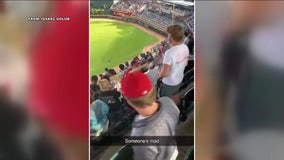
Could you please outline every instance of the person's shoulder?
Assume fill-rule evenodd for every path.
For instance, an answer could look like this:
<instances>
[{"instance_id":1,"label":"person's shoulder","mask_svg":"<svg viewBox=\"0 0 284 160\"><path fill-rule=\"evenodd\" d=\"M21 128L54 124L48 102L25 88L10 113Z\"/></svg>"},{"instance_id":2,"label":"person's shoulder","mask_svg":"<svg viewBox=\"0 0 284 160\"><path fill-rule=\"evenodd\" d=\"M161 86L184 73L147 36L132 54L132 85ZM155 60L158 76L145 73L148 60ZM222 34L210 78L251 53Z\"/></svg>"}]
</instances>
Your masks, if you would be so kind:
<instances>
[{"instance_id":1,"label":"person's shoulder","mask_svg":"<svg viewBox=\"0 0 284 160\"><path fill-rule=\"evenodd\" d=\"M180 48L184 48L182 49L188 48L186 44L182 43L179 47Z\"/></svg>"},{"instance_id":2,"label":"person's shoulder","mask_svg":"<svg viewBox=\"0 0 284 160\"><path fill-rule=\"evenodd\" d=\"M175 105L174 101L170 98L168 97L160 97L159 100L162 104L162 105L167 104L171 105Z\"/></svg>"},{"instance_id":3,"label":"person's shoulder","mask_svg":"<svg viewBox=\"0 0 284 160\"><path fill-rule=\"evenodd\" d=\"M187 54L189 54L189 49L187 45L185 44L181 44L180 46L180 50L185 51L186 51Z\"/></svg>"},{"instance_id":4,"label":"person's shoulder","mask_svg":"<svg viewBox=\"0 0 284 160\"><path fill-rule=\"evenodd\" d=\"M166 50L164 56L171 56L174 51L173 48L169 48L171 49Z\"/></svg>"},{"instance_id":5,"label":"person's shoulder","mask_svg":"<svg viewBox=\"0 0 284 160\"><path fill-rule=\"evenodd\" d=\"M179 110L177 106L173 100L171 98L167 97L162 97L160 98L159 99L160 104L161 102L161 106L166 106L168 107L164 107L168 112L172 112L178 114L179 112Z\"/></svg>"}]
</instances>

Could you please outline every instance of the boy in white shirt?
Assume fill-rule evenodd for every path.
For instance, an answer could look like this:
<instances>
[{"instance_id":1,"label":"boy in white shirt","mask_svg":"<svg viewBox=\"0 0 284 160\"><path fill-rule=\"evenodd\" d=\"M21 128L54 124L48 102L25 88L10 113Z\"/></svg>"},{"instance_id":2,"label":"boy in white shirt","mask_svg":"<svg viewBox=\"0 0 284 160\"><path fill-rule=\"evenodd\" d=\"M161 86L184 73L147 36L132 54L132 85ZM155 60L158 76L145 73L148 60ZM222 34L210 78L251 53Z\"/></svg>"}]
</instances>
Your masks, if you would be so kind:
<instances>
[{"instance_id":1,"label":"boy in white shirt","mask_svg":"<svg viewBox=\"0 0 284 160\"><path fill-rule=\"evenodd\" d=\"M163 60L163 65L160 73L158 78L163 80L162 81L162 82L160 90L160 97L161 97L165 96L170 97L176 92L177 92L182 82L184 75L184 70L188 62L189 54L189 50L187 46L182 42L184 34L184 32L183 28L179 25L173 25L167 28L168 35L168 39L169 43L172 47L166 51Z\"/></svg>"}]
</instances>

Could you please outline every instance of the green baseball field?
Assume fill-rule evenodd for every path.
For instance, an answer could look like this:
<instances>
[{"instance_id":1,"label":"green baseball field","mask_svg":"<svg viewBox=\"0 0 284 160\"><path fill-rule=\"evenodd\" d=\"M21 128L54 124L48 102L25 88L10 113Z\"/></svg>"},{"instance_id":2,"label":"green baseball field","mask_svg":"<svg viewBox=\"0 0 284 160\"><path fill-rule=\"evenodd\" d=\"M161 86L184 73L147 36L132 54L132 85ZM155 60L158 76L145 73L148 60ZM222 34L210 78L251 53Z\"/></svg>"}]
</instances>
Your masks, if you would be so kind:
<instances>
[{"instance_id":1,"label":"green baseball field","mask_svg":"<svg viewBox=\"0 0 284 160\"><path fill-rule=\"evenodd\" d=\"M155 37L133 26L128 24L100 19L91 19L90 22L90 75L96 75L100 74L104 72L104 68L113 68L126 61L131 60L135 56L140 54L145 46L149 45L158 41L159 40Z\"/></svg>"}]
</instances>

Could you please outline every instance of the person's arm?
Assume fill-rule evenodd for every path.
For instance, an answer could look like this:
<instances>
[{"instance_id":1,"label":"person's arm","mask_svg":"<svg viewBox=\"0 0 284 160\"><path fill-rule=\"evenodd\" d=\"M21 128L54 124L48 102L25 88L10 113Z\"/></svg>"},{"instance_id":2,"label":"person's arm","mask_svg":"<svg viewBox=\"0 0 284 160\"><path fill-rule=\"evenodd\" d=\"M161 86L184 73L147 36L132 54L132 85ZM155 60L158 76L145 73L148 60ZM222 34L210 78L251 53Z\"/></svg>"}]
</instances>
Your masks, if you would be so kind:
<instances>
[{"instance_id":1,"label":"person's arm","mask_svg":"<svg viewBox=\"0 0 284 160\"><path fill-rule=\"evenodd\" d=\"M158 79L160 79L167 76L169 74L171 67L171 65L165 64L163 64L162 68L159 74Z\"/></svg>"},{"instance_id":2,"label":"person's arm","mask_svg":"<svg viewBox=\"0 0 284 160\"><path fill-rule=\"evenodd\" d=\"M140 71L144 68L149 68L149 63L145 63L145 64L137 67L131 70L130 73L131 73L135 72Z\"/></svg>"},{"instance_id":3,"label":"person's arm","mask_svg":"<svg viewBox=\"0 0 284 160\"><path fill-rule=\"evenodd\" d=\"M168 53L165 53L163 61L163 65L158 77L158 79L160 79L167 76L169 74L171 67L172 62L172 58L170 57Z\"/></svg>"}]
</instances>

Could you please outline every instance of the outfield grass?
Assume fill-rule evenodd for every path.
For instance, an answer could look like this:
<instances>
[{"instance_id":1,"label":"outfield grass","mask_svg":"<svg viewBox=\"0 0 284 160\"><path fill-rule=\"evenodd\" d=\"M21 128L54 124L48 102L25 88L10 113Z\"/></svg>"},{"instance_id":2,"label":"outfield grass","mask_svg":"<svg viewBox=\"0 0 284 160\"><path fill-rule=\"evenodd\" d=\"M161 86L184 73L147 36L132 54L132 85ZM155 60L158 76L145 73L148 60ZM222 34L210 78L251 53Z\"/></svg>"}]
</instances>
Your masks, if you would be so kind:
<instances>
[{"instance_id":1,"label":"outfield grass","mask_svg":"<svg viewBox=\"0 0 284 160\"><path fill-rule=\"evenodd\" d=\"M90 21L90 65L90 74L92 75L96 74L96 75L104 72L104 68L111 68L115 67L124 62L127 61L140 54L145 46L149 45L158 41L159 40L155 37L131 25L103 20L96 20L98 19Z\"/></svg>"}]
</instances>

